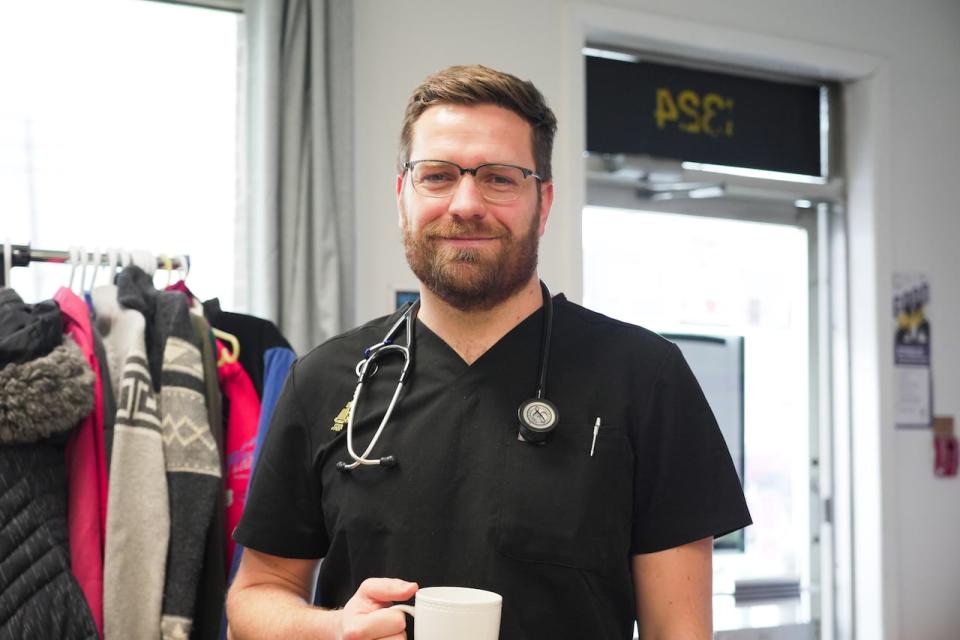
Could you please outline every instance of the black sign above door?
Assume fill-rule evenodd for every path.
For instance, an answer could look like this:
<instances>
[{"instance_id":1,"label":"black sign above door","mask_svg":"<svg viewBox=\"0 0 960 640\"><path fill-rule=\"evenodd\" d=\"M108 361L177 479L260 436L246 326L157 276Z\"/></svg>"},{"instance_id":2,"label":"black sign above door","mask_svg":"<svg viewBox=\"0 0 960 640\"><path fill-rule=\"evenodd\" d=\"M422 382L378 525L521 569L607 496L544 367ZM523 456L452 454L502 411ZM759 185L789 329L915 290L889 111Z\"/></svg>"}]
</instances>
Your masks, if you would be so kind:
<instances>
[{"instance_id":1,"label":"black sign above door","mask_svg":"<svg viewBox=\"0 0 960 640\"><path fill-rule=\"evenodd\" d=\"M821 176L820 86L780 82L642 61L632 62L589 56L586 60L587 151L601 153L643 155L687 161L817 176Z\"/></svg>"}]
</instances>

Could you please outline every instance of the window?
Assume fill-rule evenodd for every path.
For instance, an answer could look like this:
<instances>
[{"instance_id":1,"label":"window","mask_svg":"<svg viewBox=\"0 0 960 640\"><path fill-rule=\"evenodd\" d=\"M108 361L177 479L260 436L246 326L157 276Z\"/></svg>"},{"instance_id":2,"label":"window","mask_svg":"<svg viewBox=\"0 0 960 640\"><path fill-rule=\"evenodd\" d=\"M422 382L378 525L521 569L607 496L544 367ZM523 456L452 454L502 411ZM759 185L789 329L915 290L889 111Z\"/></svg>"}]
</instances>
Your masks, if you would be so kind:
<instances>
[{"instance_id":1,"label":"window","mask_svg":"<svg viewBox=\"0 0 960 640\"><path fill-rule=\"evenodd\" d=\"M190 287L201 297L220 297L225 308L233 307L234 230L237 208L239 46L242 14L165 3L123 0L88 0L81 2L34 0L7 4L0 11L0 83L4 95L0 109L0 239L53 251L81 245L88 251L116 248L145 250L164 255L191 255ZM12 284L27 302L48 298L69 280L70 269L61 265L33 264L27 269L13 269ZM166 276L158 272L157 286L165 285Z\"/></svg>"},{"instance_id":2,"label":"window","mask_svg":"<svg viewBox=\"0 0 960 640\"><path fill-rule=\"evenodd\" d=\"M841 569L833 523L833 331L844 310L833 304L833 292L843 292L843 179L839 172L840 91L836 83L767 69L762 59L755 68L658 52L594 44L584 49L587 96L586 206L583 215L584 303L602 312L652 329L675 339L703 386L738 465L754 521L741 538L729 537L714 546L714 620L718 638L753 637L748 628L770 638L833 637L837 573Z\"/></svg>"},{"instance_id":3,"label":"window","mask_svg":"<svg viewBox=\"0 0 960 640\"><path fill-rule=\"evenodd\" d=\"M586 306L664 334L742 337L744 389L744 489L755 524L746 529L743 551L717 550L714 559L714 594L732 596L736 579L782 579L798 581L807 594L810 588L810 477L808 232L798 226L591 206L583 213L584 299ZM738 626L738 620L724 620L726 609L720 601L715 609L718 630ZM720 425L725 434L736 433L737 426ZM741 450L740 442L729 442L731 453ZM698 379L703 375L686 354ZM723 419L713 399L708 396L719 419Z\"/></svg>"}]
</instances>

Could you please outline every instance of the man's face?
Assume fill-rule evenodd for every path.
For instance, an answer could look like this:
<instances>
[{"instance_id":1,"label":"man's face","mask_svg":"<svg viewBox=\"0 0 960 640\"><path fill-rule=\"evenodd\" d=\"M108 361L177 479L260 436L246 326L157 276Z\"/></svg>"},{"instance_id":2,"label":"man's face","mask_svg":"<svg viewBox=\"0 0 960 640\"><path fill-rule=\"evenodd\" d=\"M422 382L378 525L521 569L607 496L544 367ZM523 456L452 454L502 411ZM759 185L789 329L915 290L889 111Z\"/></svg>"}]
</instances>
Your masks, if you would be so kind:
<instances>
[{"instance_id":1,"label":"man's face","mask_svg":"<svg viewBox=\"0 0 960 640\"><path fill-rule=\"evenodd\" d=\"M463 311L490 309L521 289L535 274L539 238L543 233L553 197L552 183L541 185L532 177L524 181L518 199L507 203L491 202L484 199L473 176L465 173L453 195L440 198L423 196L414 191L408 173L397 177L397 193L400 222L408 264L418 278L429 290L449 304ZM414 124L410 148L410 160L447 160L468 168L488 163L502 163L535 169L530 125L514 112L492 105L471 106L444 104L428 108Z\"/></svg>"}]
</instances>

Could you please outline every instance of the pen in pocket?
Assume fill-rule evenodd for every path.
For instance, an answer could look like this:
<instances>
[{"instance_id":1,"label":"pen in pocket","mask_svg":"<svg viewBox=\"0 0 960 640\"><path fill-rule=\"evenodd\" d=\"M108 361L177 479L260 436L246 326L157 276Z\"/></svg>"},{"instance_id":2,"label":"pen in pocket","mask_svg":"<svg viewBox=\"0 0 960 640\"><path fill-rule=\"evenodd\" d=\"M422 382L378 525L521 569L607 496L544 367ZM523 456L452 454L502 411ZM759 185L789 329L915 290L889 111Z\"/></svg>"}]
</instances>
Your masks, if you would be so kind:
<instances>
[{"instance_id":1,"label":"pen in pocket","mask_svg":"<svg viewBox=\"0 0 960 640\"><path fill-rule=\"evenodd\" d=\"M593 457L595 448L595 444L601 424L601 419L598 415L595 424L593 428L593 434L590 452L590 457Z\"/></svg>"}]
</instances>

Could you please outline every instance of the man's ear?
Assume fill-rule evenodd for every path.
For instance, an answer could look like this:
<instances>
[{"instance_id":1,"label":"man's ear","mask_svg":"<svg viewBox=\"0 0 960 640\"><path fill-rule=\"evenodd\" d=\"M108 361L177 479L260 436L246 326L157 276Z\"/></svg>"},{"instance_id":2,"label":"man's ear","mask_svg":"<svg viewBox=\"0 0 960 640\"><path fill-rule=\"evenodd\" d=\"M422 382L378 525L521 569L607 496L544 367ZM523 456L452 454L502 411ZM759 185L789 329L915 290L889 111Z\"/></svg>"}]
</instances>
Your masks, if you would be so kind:
<instances>
[{"instance_id":1,"label":"man's ear","mask_svg":"<svg viewBox=\"0 0 960 640\"><path fill-rule=\"evenodd\" d=\"M396 180L396 196L397 202L398 224L402 231L404 228L404 220L402 204L402 193L404 178L405 174L398 174Z\"/></svg>"},{"instance_id":2,"label":"man's ear","mask_svg":"<svg viewBox=\"0 0 960 640\"><path fill-rule=\"evenodd\" d=\"M538 212L539 218L539 236L543 236L548 218L550 214L554 198L554 186L552 181L540 184L540 211Z\"/></svg>"}]
</instances>

